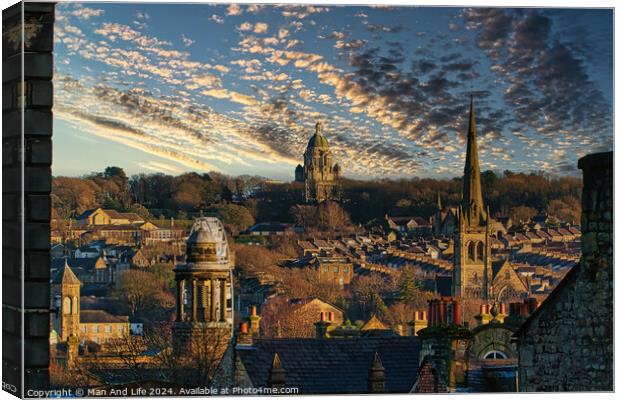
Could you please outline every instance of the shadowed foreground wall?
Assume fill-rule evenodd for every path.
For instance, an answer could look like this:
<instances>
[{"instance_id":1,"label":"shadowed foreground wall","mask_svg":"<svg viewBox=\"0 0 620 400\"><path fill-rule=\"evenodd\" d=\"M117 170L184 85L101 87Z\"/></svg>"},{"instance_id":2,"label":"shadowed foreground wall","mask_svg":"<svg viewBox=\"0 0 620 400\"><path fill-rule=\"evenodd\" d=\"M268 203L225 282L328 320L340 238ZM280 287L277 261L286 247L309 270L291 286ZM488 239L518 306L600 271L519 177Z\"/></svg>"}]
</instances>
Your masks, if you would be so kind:
<instances>
[{"instance_id":1,"label":"shadowed foreground wall","mask_svg":"<svg viewBox=\"0 0 620 400\"><path fill-rule=\"evenodd\" d=\"M516 334L519 345L519 391L613 391L613 152L590 154L579 160L578 166L583 172L584 185L582 197L582 258L580 264L570 272L535 313L522 326Z\"/></svg>"}]
</instances>

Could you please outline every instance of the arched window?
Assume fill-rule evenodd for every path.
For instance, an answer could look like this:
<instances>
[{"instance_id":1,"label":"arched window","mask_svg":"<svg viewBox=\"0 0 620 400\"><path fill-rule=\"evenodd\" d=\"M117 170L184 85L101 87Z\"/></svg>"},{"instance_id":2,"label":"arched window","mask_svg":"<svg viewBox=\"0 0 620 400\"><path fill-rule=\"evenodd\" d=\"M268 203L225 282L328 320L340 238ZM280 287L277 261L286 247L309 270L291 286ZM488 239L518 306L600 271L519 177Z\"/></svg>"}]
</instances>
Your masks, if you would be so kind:
<instances>
[{"instance_id":1,"label":"arched window","mask_svg":"<svg viewBox=\"0 0 620 400\"><path fill-rule=\"evenodd\" d=\"M65 297L64 301L63 299L62 313L65 314L70 314L71 312L72 302L70 297Z\"/></svg>"},{"instance_id":2,"label":"arched window","mask_svg":"<svg viewBox=\"0 0 620 400\"><path fill-rule=\"evenodd\" d=\"M496 350L493 350L489 352L482 358L487 359L506 359L508 358L506 354L500 351Z\"/></svg>"},{"instance_id":3,"label":"arched window","mask_svg":"<svg viewBox=\"0 0 620 400\"><path fill-rule=\"evenodd\" d=\"M475 260L475 244L473 241L468 243L468 256L470 260Z\"/></svg>"},{"instance_id":4,"label":"arched window","mask_svg":"<svg viewBox=\"0 0 620 400\"><path fill-rule=\"evenodd\" d=\"M477 247L477 259L479 260L483 260L484 258L484 247L483 242L478 242Z\"/></svg>"},{"instance_id":5,"label":"arched window","mask_svg":"<svg viewBox=\"0 0 620 400\"><path fill-rule=\"evenodd\" d=\"M78 297L74 297L73 299L72 306L72 314L79 314L79 308L78 310L79 304Z\"/></svg>"}]
</instances>

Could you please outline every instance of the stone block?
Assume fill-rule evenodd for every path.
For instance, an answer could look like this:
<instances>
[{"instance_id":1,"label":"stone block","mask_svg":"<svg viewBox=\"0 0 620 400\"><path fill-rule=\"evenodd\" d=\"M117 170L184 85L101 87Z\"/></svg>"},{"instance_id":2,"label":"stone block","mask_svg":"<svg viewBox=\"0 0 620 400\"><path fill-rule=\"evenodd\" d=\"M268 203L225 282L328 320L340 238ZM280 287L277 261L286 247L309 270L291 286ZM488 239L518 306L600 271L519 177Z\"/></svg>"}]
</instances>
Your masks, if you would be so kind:
<instances>
[{"instance_id":1,"label":"stone block","mask_svg":"<svg viewBox=\"0 0 620 400\"><path fill-rule=\"evenodd\" d=\"M51 192L51 167L25 167L25 183L24 190L28 192L40 192L47 193Z\"/></svg>"},{"instance_id":2,"label":"stone block","mask_svg":"<svg viewBox=\"0 0 620 400\"><path fill-rule=\"evenodd\" d=\"M36 282L26 281L24 284L25 293L27 294L24 299L24 308L31 309L49 309L50 304L50 286L49 281Z\"/></svg>"},{"instance_id":3,"label":"stone block","mask_svg":"<svg viewBox=\"0 0 620 400\"><path fill-rule=\"evenodd\" d=\"M26 339L26 344L24 347L24 365L27 367L45 367L49 362L49 337L44 337L42 338L30 338Z\"/></svg>"},{"instance_id":4,"label":"stone block","mask_svg":"<svg viewBox=\"0 0 620 400\"><path fill-rule=\"evenodd\" d=\"M2 210L2 217L3 221L18 221L19 214L20 198L19 194L3 194L2 199L3 197Z\"/></svg>"},{"instance_id":5,"label":"stone block","mask_svg":"<svg viewBox=\"0 0 620 400\"><path fill-rule=\"evenodd\" d=\"M43 250L49 248L50 238L50 227L49 223L31 223L29 222L24 224L24 237L25 239L24 246L26 250Z\"/></svg>"},{"instance_id":6,"label":"stone block","mask_svg":"<svg viewBox=\"0 0 620 400\"><path fill-rule=\"evenodd\" d=\"M26 254L25 261L25 274L27 279L50 279L50 259L49 250L42 250L40 251L30 251Z\"/></svg>"},{"instance_id":7,"label":"stone block","mask_svg":"<svg viewBox=\"0 0 620 400\"><path fill-rule=\"evenodd\" d=\"M33 138L31 137L26 139L26 162L31 165L36 164L43 164L50 165L52 162L52 143L51 139L47 138Z\"/></svg>"},{"instance_id":8,"label":"stone block","mask_svg":"<svg viewBox=\"0 0 620 400\"><path fill-rule=\"evenodd\" d=\"M51 215L51 197L48 195L26 195L26 219L29 221L40 221L45 222L50 221Z\"/></svg>"},{"instance_id":9,"label":"stone block","mask_svg":"<svg viewBox=\"0 0 620 400\"><path fill-rule=\"evenodd\" d=\"M36 312L37 313L30 312L25 313L25 332L26 336L31 337L40 337L49 338L50 322L50 314L46 313Z\"/></svg>"}]
</instances>

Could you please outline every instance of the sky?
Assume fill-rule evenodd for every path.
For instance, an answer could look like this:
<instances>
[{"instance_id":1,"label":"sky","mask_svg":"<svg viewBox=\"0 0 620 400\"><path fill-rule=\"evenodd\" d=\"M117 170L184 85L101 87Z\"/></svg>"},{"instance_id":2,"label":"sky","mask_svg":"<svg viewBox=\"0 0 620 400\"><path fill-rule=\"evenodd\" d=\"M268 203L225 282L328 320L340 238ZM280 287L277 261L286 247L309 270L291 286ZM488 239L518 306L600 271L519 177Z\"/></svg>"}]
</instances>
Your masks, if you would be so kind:
<instances>
[{"instance_id":1,"label":"sky","mask_svg":"<svg viewBox=\"0 0 620 400\"><path fill-rule=\"evenodd\" d=\"M544 171L552 175L577 174L576 164L581 155L613 149L612 95L613 11L602 9L544 9L332 6L88 3L57 3L55 33L54 175L80 176L116 164L130 174L160 172L175 175L190 171L257 175L290 182L318 120L344 176L357 179L429 177L446 178L462 175L470 94L475 101L481 170Z\"/></svg>"}]
</instances>

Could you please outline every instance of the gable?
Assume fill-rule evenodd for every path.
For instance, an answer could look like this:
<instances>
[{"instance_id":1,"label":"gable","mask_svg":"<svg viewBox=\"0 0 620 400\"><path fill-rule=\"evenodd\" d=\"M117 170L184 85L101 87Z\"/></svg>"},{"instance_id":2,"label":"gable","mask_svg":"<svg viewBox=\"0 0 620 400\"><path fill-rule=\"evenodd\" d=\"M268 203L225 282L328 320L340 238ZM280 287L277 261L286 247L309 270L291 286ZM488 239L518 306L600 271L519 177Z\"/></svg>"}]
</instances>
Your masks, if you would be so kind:
<instances>
[{"instance_id":1,"label":"gable","mask_svg":"<svg viewBox=\"0 0 620 400\"><path fill-rule=\"evenodd\" d=\"M503 288L508 286L512 286L512 288L518 292L526 292L528 291L527 287L521 278L516 271L508 261L504 261L499 268L493 268L494 275L493 278L493 286L498 294Z\"/></svg>"}]
</instances>

